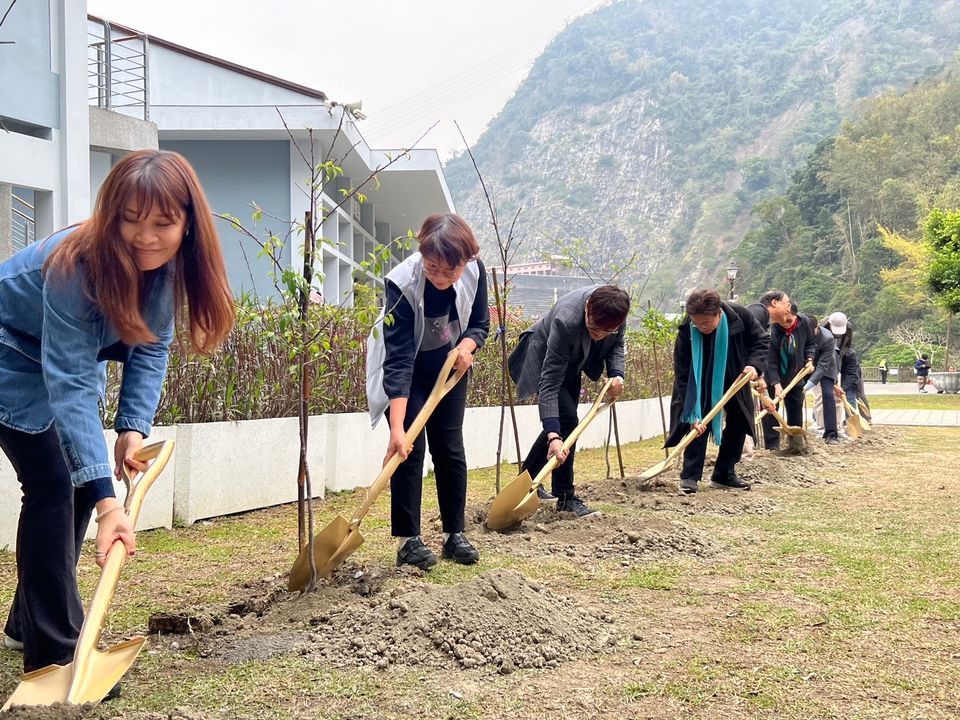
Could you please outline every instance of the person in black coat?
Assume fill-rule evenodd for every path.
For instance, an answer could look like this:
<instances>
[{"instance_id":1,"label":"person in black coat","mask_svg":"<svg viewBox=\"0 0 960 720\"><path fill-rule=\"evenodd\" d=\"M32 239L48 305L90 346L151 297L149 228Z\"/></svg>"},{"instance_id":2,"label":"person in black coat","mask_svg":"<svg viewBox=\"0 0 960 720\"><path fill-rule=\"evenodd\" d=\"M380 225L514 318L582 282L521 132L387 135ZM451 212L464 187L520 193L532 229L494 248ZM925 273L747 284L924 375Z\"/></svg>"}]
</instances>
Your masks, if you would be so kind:
<instances>
[{"instance_id":1,"label":"person in black coat","mask_svg":"<svg viewBox=\"0 0 960 720\"><path fill-rule=\"evenodd\" d=\"M788 294L780 289L767 290L756 302L746 306L747 310L754 316L763 328L769 331L771 324L782 322L790 310L792 302ZM775 419L769 415L765 415L762 421L764 446L769 449L778 449L781 435L775 429L778 425ZM767 393L770 398L774 400L775 394L773 388L768 386L762 375L758 381L758 392Z\"/></svg>"},{"instance_id":2,"label":"person in black coat","mask_svg":"<svg viewBox=\"0 0 960 720\"><path fill-rule=\"evenodd\" d=\"M744 371L754 380L764 370L769 351L769 334L744 306L722 302L716 289L697 289L686 300L686 316L679 326L674 351L674 382L671 405L671 432L665 446L674 446L694 427L701 434L685 449L680 484L681 491L688 494L696 492L703 472L708 431L720 447L710 484L716 487L747 490L751 486L737 478L735 471L747 435L753 436L754 408L748 384L724 407L725 423L721 434L719 417L707 427L699 422ZM722 387L714 388L714 377L721 378Z\"/></svg>"},{"instance_id":3,"label":"person in black coat","mask_svg":"<svg viewBox=\"0 0 960 720\"><path fill-rule=\"evenodd\" d=\"M801 427L803 422L804 387L799 383L784 397L783 388L806 366L812 366L817 351L816 338L806 319L799 315L797 307L794 303L781 321L772 324L770 330L770 347L768 361L764 375L767 385L773 388L775 400L783 399L786 410L786 418L789 425ZM802 449L802 438L790 435L790 450L795 451Z\"/></svg>"},{"instance_id":4,"label":"person in black coat","mask_svg":"<svg viewBox=\"0 0 960 720\"><path fill-rule=\"evenodd\" d=\"M575 494L573 465L576 445L563 449L564 440L579 424L577 412L583 374L593 380L599 379L603 370L613 381L608 395L616 400L623 393L625 328L630 306L630 296L621 288L611 285L600 285L575 290L561 297L545 316L522 334L509 359L509 371L517 386L517 395L520 400L537 394L542 430L523 462L523 467L535 477L551 457L557 456L558 466L552 473L552 491L558 502L557 511L572 512L580 518L597 514ZM552 499L542 488L537 488L540 499Z\"/></svg>"}]
</instances>

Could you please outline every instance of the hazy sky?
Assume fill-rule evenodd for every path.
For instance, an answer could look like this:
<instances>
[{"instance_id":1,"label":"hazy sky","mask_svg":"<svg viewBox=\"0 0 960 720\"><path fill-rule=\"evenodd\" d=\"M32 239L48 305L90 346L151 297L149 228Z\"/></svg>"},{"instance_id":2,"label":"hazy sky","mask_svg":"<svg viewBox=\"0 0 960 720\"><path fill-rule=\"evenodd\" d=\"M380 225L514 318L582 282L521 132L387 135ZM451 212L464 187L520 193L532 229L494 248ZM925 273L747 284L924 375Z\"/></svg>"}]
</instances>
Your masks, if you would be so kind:
<instances>
[{"instance_id":1,"label":"hazy sky","mask_svg":"<svg viewBox=\"0 0 960 720\"><path fill-rule=\"evenodd\" d=\"M384 148L408 147L436 120L440 123L419 146L438 148L443 159L463 146L452 120L457 120L471 144L490 120L503 107L544 47L569 20L602 4L604 0L377 0L334 3L321 0L235 0L229 3L203 0L88 0L88 12L179 44L320 90L341 103L362 100L367 119L358 124L370 146Z\"/></svg>"}]
</instances>

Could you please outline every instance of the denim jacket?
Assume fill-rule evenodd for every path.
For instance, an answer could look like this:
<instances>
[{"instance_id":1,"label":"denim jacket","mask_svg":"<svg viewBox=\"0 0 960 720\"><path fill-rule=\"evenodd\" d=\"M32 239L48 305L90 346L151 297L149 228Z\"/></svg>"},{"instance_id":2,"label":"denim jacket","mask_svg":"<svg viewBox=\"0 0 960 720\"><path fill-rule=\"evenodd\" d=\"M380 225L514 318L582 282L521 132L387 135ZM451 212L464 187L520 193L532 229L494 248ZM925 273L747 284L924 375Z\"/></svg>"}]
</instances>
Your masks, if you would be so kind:
<instances>
[{"instance_id":1,"label":"denim jacket","mask_svg":"<svg viewBox=\"0 0 960 720\"><path fill-rule=\"evenodd\" d=\"M166 372L168 351L174 332L173 270L168 266L148 274L141 311L146 323L158 341L131 347L121 342L117 331L85 292L83 264L69 277L46 277L41 268L52 251L74 228L68 228L24 249L0 265L0 424L32 435L55 425L73 485L78 486L112 475L112 466L102 431L99 403L104 395L106 360L124 363L118 410L114 424L116 431L135 430L148 437Z\"/></svg>"}]
</instances>

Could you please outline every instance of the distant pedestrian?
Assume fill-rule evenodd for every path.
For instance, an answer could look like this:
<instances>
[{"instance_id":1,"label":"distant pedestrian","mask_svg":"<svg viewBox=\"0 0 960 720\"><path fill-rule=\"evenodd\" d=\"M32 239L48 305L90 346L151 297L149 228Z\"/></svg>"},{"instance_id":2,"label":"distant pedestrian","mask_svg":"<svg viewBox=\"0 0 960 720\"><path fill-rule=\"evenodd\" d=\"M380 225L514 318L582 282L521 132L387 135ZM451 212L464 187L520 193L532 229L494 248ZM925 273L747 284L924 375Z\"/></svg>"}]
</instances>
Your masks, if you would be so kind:
<instances>
[{"instance_id":1,"label":"distant pedestrian","mask_svg":"<svg viewBox=\"0 0 960 720\"><path fill-rule=\"evenodd\" d=\"M879 371L882 385L887 383L888 369L887 363L886 359L882 359L879 365Z\"/></svg>"},{"instance_id":2,"label":"distant pedestrian","mask_svg":"<svg viewBox=\"0 0 960 720\"><path fill-rule=\"evenodd\" d=\"M931 365L928 355L926 353L922 353L915 363L914 367L916 372L918 388L920 392L927 393L926 386Z\"/></svg>"}]
</instances>

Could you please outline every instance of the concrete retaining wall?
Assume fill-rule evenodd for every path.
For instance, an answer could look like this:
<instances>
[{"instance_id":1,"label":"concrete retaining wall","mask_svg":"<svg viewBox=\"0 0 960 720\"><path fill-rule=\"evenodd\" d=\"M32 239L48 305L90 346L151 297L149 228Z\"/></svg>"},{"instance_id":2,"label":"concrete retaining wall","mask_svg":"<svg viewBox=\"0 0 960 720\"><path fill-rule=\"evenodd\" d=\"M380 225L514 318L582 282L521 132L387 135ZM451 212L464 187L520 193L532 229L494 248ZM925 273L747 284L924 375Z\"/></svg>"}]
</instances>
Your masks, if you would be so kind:
<instances>
[{"instance_id":1,"label":"concrete retaining wall","mask_svg":"<svg viewBox=\"0 0 960 720\"><path fill-rule=\"evenodd\" d=\"M141 513L138 529L170 527L175 523L189 524L201 519L251 510L294 501L297 497L298 427L296 417L253 421L192 424L156 428L151 440L174 439L177 445L172 460L149 493ZM385 421L372 431L365 412L312 417L309 430L309 461L315 497L323 497L325 490L335 492L370 485L380 471L389 433ZM500 408L468 408L464 424L467 460L470 469L495 465ZM661 434L660 413L655 398L617 403L620 442L627 443ZM0 515L0 548L15 545L19 486L9 461L0 453L0 505L7 510ZM525 454L540 429L536 406L516 407L521 454ZM603 446L609 429L609 412L600 416L577 442L580 448ZM516 453L509 411L505 423L503 460L515 463ZM112 453L114 433L104 433ZM668 413L669 397L661 399ZM429 454L424 473L431 469ZM581 418L590 406L582 405Z\"/></svg>"}]
</instances>

